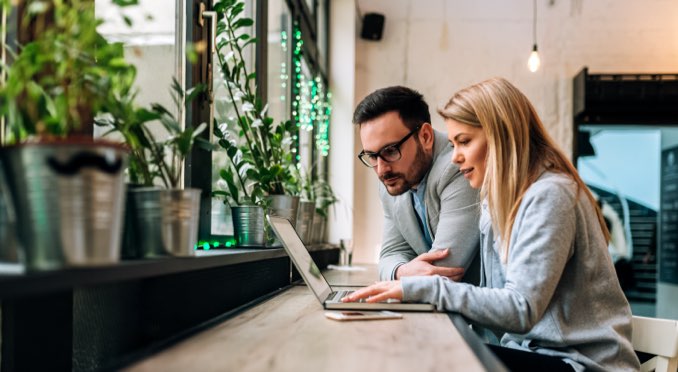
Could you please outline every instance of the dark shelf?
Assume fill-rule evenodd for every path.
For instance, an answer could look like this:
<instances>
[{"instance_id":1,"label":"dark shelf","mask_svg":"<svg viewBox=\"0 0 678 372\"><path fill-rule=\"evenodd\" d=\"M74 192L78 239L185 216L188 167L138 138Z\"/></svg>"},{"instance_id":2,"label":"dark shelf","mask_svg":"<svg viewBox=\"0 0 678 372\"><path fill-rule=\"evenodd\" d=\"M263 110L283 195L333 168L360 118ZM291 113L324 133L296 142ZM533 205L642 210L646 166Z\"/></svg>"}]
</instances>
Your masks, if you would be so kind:
<instances>
[{"instance_id":1,"label":"dark shelf","mask_svg":"<svg viewBox=\"0 0 678 372\"><path fill-rule=\"evenodd\" d=\"M50 271L15 274L0 274L0 298L7 298L51 292L78 287L85 287L110 282L115 282L173 274L276 258L287 256L282 248L266 249L236 249L197 251L196 257L187 257L183 258L173 257L150 259L122 261L116 265L81 268L73 268Z\"/></svg>"},{"instance_id":2,"label":"dark shelf","mask_svg":"<svg viewBox=\"0 0 678 372\"><path fill-rule=\"evenodd\" d=\"M166 257L154 259L124 260L114 265L106 266L76 268L39 272L17 273L0 273L0 299L47 293L75 288L86 287L106 283L145 278L188 272L244 263L279 258L288 256L282 248L258 249L229 248L205 251L201 250L197 251L195 257ZM312 252L338 248L329 244L320 244L307 247Z\"/></svg>"}]
</instances>

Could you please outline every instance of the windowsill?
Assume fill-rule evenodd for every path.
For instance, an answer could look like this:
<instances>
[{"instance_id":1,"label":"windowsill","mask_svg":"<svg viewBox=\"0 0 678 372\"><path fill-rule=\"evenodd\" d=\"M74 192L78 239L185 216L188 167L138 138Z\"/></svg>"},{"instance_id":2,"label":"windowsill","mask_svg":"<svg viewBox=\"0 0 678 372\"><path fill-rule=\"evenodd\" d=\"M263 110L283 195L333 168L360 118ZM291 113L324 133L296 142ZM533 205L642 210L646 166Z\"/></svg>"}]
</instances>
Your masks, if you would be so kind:
<instances>
[{"instance_id":1,"label":"windowsill","mask_svg":"<svg viewBox=\"0 0 678 372\"><path fill-rule=\"evenodd\" d=\"M278 258L288 256L282 248L260 249L249 249L235 248L233 249L215 249L207 251L197 251L195 257L165 257L154 259L124 260L116 264L108 266L73 268L49 271L22 273L17 271L17 265L5 265L6 270L0 271L0 298L15 297L67 290L77 287L90 286L105 283L145 278L199 270ZM336 246L325 244L310 246L308 251L317 251L336 248Z\"/></svg>"}]
</instances>

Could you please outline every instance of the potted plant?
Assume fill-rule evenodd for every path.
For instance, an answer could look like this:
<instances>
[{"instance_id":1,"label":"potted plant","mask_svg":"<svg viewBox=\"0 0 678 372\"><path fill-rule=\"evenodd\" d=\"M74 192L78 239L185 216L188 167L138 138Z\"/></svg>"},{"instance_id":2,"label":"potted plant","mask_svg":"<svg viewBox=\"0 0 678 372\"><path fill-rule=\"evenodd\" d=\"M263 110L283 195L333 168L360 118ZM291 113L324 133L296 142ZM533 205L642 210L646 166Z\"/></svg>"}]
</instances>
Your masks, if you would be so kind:
<instances>
[{"instance_id":1,"label":"potted plant","mask_svg":"<svg viewBox=\"0 0 678 372\"><path fill-rule=\"evenodd\" d=\"M206 122L196 127L188 126L184 129L174 114L163 106L156 103L147 108L136 108L130 97L134 96L133 91L125 89L117 100L111 103L110 113L97 118L96 124L110 128L109 133L119 133L124 139L130 150L130 164L129 173L131 181L142 186L133 188L128 193L128 205L132 222L127 225L126 236L129 240L129 256L153 257L169 254L176 256L190 256L194 254L194 248L197 242L200 208L200 189L191 188L185 189L181 187L182 164L201 134L206 128ZM185 109L198 94L202 92L204 87L200 85L185 92L177 81L173 80L171 91L176 113ZM151 129L152 125L161 126L167 134L167 138L163 140L156 139ZM134 251L133 247L139 247L140 251Z\"/></svg>"},{"instance_id":2,"label":"potted plant","mask_svg":"<svg viewBox=\"0 0 678 372\"><path fill-rule=\"evenodd\" d=\"M134 67L124 62L122 44L109 42L95 30L100 22L95 18L93 2L76 0L55 0L51 2L34 2L27 6L26 16L19 20L21 28L38 25L39 31L32 41L19 47L10 67L2 66L7 78L0 87L0 113L7 118L9 140L0 150L0 157L16 209L19 242L25 252L26 268L30 270L51 269L74 265L108 264L118 261L124 193L123 171L128 158L123 146L81 135L88 132L95 114L105 109L105 104L110 98L109 86L133 73ZM10 2L2 1L7 10Z\"/></svg>"},{"instance_id":3,"label":"potted plant","mask_svg":"<svg viewBox=\"0 0 678 372\"><path fill-rule=\"evenodd\" d=\"M95 124L109 130L101 136L106 137L112 134L117 134L119 140L123 140L129 153L129 162L127 170L127 175L125 211L122 241L122 258L129 259L154 257L166 255L166 249L162 240L161 217L160 188L155 185L155 181L160 175L159 169L153 165L151 161L154 139L149 130L149 123L159 119L159 115L144 107L139 107L135 102L138 90L133 86L136 72L125 79L121 79L109 88L110 95L106 105L105 113L98 115L94 120Z\"/></svg>"},{"instance_id":4,"label":"potted plant","mask_svg":"<svg viewBox=\"0 0 678 372\"><path fill-rule=\"evenodd\" d=\"M223 197L232 208L237 245L260 245L264 211L288 218L294 224L296 220L298 197L292 196L298 184L294 171L295 167L292 148L295 125L290 121L275 123L273 118L267 115L267 107L256 94L256 72L248 70L243 54L246 49L255 45L256 40L247 33L245 28L253 25L253 20L242 16L245 4L241 1L231 0L223 0L213 6L219 17L217 28L218 65L223 79L228 98L232 104L229 108L234 113L232 121L215 126L214 132L219 146L224 149L229 159L229 164L222 170L220 175L225 187L215 191L214 195ZM255 227L257 242L248 238L254 234L242 229L245 225Z\"/></svg>"},{"instance_id":5,"label":"potted plant","mask_svg":"<svg viewBox=\"0 0 678 372\"><path fill-rule=\"evenodd\" d=\"M296 231L304 243L311 244L313 235L313 222L316 206L315 208L316 200L314 182L312 174L312 170L303 170L300 168L297 172L297 177L299 181L299 192L300 199L296 223Z\"/></svg>"},{"instance_id":6,"label":"potted plant","mask_svg":"<svg viewBox=\"0 0 678 372\"><path fill-rule=\"evenodd\" d=\"M314 243L321 243L325 236L325 232L329 215L329 208L336 203L338 199L331 186L326 180L318 179L313 185L315 205L315 212L312 226L313 234L310 240Z\"/></svg>"}]
</instances>

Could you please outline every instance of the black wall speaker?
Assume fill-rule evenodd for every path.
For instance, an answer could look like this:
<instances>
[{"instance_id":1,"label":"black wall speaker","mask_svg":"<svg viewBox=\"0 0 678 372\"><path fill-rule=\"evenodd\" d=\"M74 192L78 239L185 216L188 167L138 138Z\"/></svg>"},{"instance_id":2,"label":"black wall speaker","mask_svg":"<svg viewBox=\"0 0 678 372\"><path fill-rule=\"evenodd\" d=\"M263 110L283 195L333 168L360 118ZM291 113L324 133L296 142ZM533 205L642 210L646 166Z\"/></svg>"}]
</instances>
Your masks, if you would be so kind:
<instances>
[{"instance_id":1,"label":"black wall speaker","mask_svg":"<svg viewBox=\"0 0 678 372\"><path fill-rule=\"evenodd\" d=\"M385 18L383 14L375 13L366 13L363 18L361 34L361 38L368 40L372 40L376 41L381 40L382 37Z\"/></svg>"}]
</instances>

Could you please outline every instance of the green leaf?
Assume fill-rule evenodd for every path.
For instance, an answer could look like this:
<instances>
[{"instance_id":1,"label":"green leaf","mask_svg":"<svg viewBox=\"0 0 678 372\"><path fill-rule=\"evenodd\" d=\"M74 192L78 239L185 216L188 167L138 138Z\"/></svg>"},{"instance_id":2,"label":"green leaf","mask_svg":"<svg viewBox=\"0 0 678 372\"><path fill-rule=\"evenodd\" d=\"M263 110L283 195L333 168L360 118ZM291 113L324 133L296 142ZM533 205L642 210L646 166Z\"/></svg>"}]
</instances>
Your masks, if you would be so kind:
<instances>
[{"instance_id":1,"label":"green leaf","mask_svg":"<svg viewBox=\"0 0 678 372\"><path fill-rule=\"evenodd\" d=\"M192 140L195 140L197 136L198 136L203 132L204 132L207 127L207 124L203 122L204 123L199 124L192 132L191 137Z\"/></svg>"},{"instance_id":2,"label":"green leaf","mask_svg":"<svg viewBox=\"0 0 678 372\"><path fill-rule=\"evenodd\" d=\"M205 150L206 151L214 151L218 149L218 146L201 137L197 137L199 138L195 138L195 142L194 145L196 145L201 149Z\"/></svg>"},{"instance_id":3,"label":"green leaf","mask_svg":"<svg viewBox=\"0 0 678 372\"><path fill-rule=\"evenodd\" d=\"M245 4L241 2L237 2L231 9L229 19L234 20L244 9Z\"/></svg>"},{"instance_id":4,"label":"green leaf","mask_svg":"<svg viewBox=\"0 0 678 372\"><path fill-rule=\"evenodd\" d=\"M233 28L236 29L243 27L248 27L253 25L254 23L253 19L249 18L240 18L233 24Z\"/></svg>"},{"instance_id":5,"label":"green leaf","mask_svg":"<svg viewBox=\"0 0 678 372\"><path fill-rule=\"evenodd\" d=\"M246 174L248 178L255 180L259 180L260 178L260 174L253 168L251 168L247 170Z\"/></svg>"},{"instance_id":6,"label":"green leaf","mask_svg":"<svg viewBox=\"0 0 678 372\"><path fill-rule=\"evenodd\" d=\"M185 100L186 104L187 104L193 101L198 95L199 94L205 91L206 91L206 84L201 83L195 86L187 91Z\"/></svg>"},{"instance_id":7,"label":"green leaf","mask_svg":"<svg viewBox=\"0 0 678 372\"><path fill-rule=\"evenodd\" d=\"M121 68L130 66L124 58L125 57L121 57L119 58L114 58L110 60L108 64L109 66L114 68L117 67Z\"/></svg>"},{"instance_id":8,"label":"green leaf","mask_svg":"<svg viewBox=\"0 0 678 372\"><path fill-rule=\"evenodd\" d=\"M232 180L232 173L227 169L221 169L219 173L221 178L226 181L231 180Z\"/></svg>"},{"instance_id":9,"label":"green leaf","mask_svg":"<svg viewBox=\"0 0 678 372\"><path fill-rule=\"evenodd\" d=\"M223 13L230 4L226 4L228 3L225 1L219 1L221 2L216 2L213 7L213 10L218 13Z\"/></svg>"},{"instance_id":10,"label":"green leaf","mask_svg":"<svg viewBox=\"0 0 678 372\"><path fill-rule=\"evenodd\" d=\"M241 49L242 47L243 49L248 46L248 45L253 44L257 42L257 38L255 37L253 38L251 38L241 45Z\"/></svg>"},{"instance_id":11,"label":"green leaf","mask_svg":"<svg viewBox=\"0 0 678 372\"><path fill-rule=\"evenodd\" d=\"M239 172L242 168L244 166L247 164L249 164L249 162L245 160L243 160L241 161L235 165L236 170Z\"/></svg>"},{"instance_id":12,"label":"green leaf","mask_svg":"<svg viewBox=\"0 0 678 372\"><path fill-rule=\"evenodd\" d=\"M237 148L232 146L226 149L227 154L229 157L229 158L233 159L237 153Z\"/></svg>"},{"instance_id":13,"label":"green leaf","mask_svg":"<svg viewBox=\"0 0 678 372\"><path fill-rule=\"evenodd\" d=\"M133 25L133 21L132 20L129 16L125 15L123 15L123 19L125 23L128 27L131 27Z\"/></svg>"},{"instance_id":14,"label":"green leaf","mask_svg":"<svg viewBox=\"0 0 678 372\"><path fill-rule=\"evenodd\" d=\"M186 54L187 59L188 59L191 64L195 64L198 62L198 58L199 56L196 50L191 46L193 45L187 45Z\"/></svg>"},{"instance_id":15,"label":"green leaf","mask_svg":"<svg viewBox=\"0 0 678 372\"><path fill-rule=\"evenodd\" d=\"M233 147L229 141L225 139L220 139L219 141L218 139L218 144L223 148L227 150L232 147Z\"/></svg>"},{"instance_id":16,"label":"green leaf","mask_svg":"<svg viewBox=\"0 0 678 372\"><path fill-rule=\"evenodd\" d=\"M138 0L112 0L113 3L121 7L131 6L134 5L138 5Z\"/></svg>"},{"instance_id":17,"label":"green leaf","mask_svg":"<svg viewBox=\"0 0 678 372\"><path fill-rule=\"evenodd\" d=\"M239 191L234 182L233 178L229 179L231 180L226 180L229 191L236 202L237 203L238 202L240 198L239 195Z\"/></svg>"}]
</instances>

